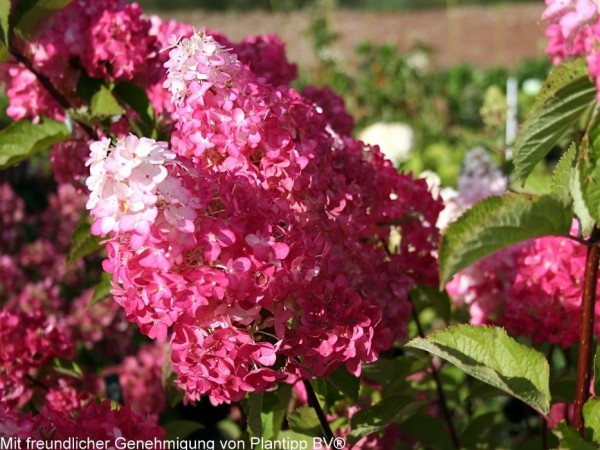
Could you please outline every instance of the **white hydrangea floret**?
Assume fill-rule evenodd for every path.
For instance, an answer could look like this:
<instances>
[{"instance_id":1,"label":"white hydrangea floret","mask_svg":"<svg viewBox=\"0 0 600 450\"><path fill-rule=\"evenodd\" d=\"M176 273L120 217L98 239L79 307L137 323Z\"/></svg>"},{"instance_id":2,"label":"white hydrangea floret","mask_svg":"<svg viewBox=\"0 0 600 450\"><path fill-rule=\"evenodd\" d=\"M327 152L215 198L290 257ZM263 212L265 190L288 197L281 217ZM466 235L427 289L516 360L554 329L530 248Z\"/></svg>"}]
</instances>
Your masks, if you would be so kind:
<instances>
[{"instance_id":1,"label":"white hydrangea floret","mask_svg":"<svg viewBox=\"0 0 600 450\"><path fill-rule=\"evenodd\" d=\"M359 135L359 139L365 143L371 145L378 145L382 153L396 166L402 162L407 160L413 145L414 137L414 133L412 129L409 125L403 123L397 122L386 123L382 122L378 122L364 129Z\"/></svg>"},{"instance_id":2,"label":"white hydrangea floret","mask_svg":"<svg viewBox=\"0 0 600 450\"><path fill-rule=\"evenodd\" d=\"M90 191L90 196L86 205L95 220L91 230L94 234L103 236L111 232L120 232L133 231L139 234L147 234L150 226L155 220L158 212L156 207L158 186L167 178L168 173L165 164L175 158L175 154L168 150L166 143L129 135L126 139L117 141L113 147L109 138L105 138L90 145L90 157L86 163L90 168L90 175L86 181L86 185Z\"/></svg>"},{"instance_id":3,"label":"white hydrangea floret","mask_svg":"<svg viewBox=\"0 0 600 450\"><path fill-rule=\"evenodd\" d=\"M169 59L164 65L167 70L167 78L162 86L172 93L172 100L176 106L180 106L187 95L189 85L194 81L206 81L221 86L231 79L232 75L229 71L237 61L237 56L229 50L217 42L213 37L202 32L193 34L190 38L179 39L174 35L169 38L169 44L173 46L169 53Z\"/></svg>"}]
</instances>

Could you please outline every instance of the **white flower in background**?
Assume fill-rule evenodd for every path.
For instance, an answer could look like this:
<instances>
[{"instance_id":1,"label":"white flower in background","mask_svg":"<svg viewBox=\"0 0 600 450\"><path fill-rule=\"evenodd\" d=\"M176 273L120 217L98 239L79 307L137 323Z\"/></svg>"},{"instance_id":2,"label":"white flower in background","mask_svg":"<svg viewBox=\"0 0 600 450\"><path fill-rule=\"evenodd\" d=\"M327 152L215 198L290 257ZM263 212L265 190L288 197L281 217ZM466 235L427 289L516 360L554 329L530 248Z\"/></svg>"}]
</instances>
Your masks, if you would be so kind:
<instances>
[{"instance_id":1,"label":"white flower in background","mask_svg":"<svg viewBox=\"0 0 600 450\"><path fill-rule=\"evenodd\" d=\"M406 64L418 74L420 75L424 75L432 69L431 65L431 59L428 53L421 50L417 50L408 55L406 59Z\"/></svg>"},{"instance_id":2,"label":"white flower in background","mask_svg":"<svg viewBox=\"0 0 600 450\"><path fill-rule=\"evenodd\" d=\"M444 210L440 213L436 226L442 230L461 216L463 212L479 201L491 196L504 194L507 188L507 180L499 168L491 159L488 152L482 147L476 147L466 153L461 173L458 180L458 191L448 187L442 188L440 178L436 173L429 171L422 172L419 177L426 180L430 191L435 198L441 197L444 203Z\"/></svg>"},{"instance_id":3,"label":"white flower in background","mask_svg":"<svg viewBox=\"0 0 600 450\"><path fill-rule=\"evenodd\" d=\"M505 192L507 188L507 182L506 178L499 168L492 160L489 155L488 151L482 147L476 147L466 153L462 170L458 180L458 188L459 194L466 206L470 206L488 197L495 195L499 195Z\"/></svg>"},{"instance_id":4,"label":"white flower in background","mask_svg":"<svg viewBox=\"0 0 600 450\"><path fill-rule=\"evenodd\" d=\"M466 209L460 200L458 191L450 187L446 187L442 188L440 176L432 171L427 170L421 173L418 177L426 180L429 190L434 198L442 198L445 207L438 217L436 225L440 230L444 230L449 224L457 219L464 211Z\"/></svg>"},{"instance_id":5,"label":"white flower in background","mask_svg":"<svg viewBox=\"0 0 600 450\"><path fill-rule=\"evenodd\" d=\"M366 128L359 134L358 138L367 144L372 145L378 145L384 155L397 166L402 162L407 160L413 145L414 137L414 133L412 129L409 125L403 123L397 122L390 123L378 122Z\"/></svg>"},{"instance_id":6,"label":"white flower in background","mask_svg":"<svg viewBox=\"0 0 600 450\"><path fill-rule=\"evenodd\" d=\"M534 96L538 94L541 89L542 85L543 84L541 80L535 78L531 78L524 81L522 87L523 92L530 96Z\"/></svg>"}]
</instances>

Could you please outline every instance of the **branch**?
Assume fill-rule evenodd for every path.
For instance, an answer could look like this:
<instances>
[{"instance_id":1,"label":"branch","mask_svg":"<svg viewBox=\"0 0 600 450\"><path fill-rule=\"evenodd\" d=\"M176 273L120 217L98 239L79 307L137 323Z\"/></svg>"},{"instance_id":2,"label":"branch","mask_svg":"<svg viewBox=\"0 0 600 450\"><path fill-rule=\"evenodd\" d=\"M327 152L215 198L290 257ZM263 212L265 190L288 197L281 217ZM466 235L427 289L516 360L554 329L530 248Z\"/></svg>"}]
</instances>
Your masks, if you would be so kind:
<instances>
[{"instance_id":1,"label":"branch","mask_svg":"<svg viewBox=\"0 0 600 450\"><path fill-rule=\"evenodd\" d=\"M67 98L61 93L58 90L47 77L38 70L28 58L24 55L11 43L9 46L9 52L13 57L35 75L39 82L43 85L46 90L59 104L63 109L67 110L73 108L73 106ZM98 137L94 130L85 123L75 120L85 132L91 140L96 140Z\"/></svg>"},{"instance_id":2,"label":"branch","mask_svg":"<svg viewBox=\"0 0 600 450\"><path fill-rule=\"evenodd\" d=\"M589 246L587 251L582 298L582 307L580 327L579 346L576 393L573 424L577 431L583 436L584 432L583 407L589 396L591 377L593 329L595 316L594 312L595 310L596 290L598 275L598 271L600 260L600 231L595 225L590 237L587 242Z\"/></svg>"},{"instance_id":3,"label":"branch","mask_svg":"<svg viewBox=\"0 0 600 450\"><path fill-rule=\"evenodd\" d=\"M309 404L315 411L320 423L324 436L328 442L332 442L335 437L333 433L329 423L323 410L319 402L315 392L309 380L302 380L306 390Z\"/></svg>"}]
</instances>

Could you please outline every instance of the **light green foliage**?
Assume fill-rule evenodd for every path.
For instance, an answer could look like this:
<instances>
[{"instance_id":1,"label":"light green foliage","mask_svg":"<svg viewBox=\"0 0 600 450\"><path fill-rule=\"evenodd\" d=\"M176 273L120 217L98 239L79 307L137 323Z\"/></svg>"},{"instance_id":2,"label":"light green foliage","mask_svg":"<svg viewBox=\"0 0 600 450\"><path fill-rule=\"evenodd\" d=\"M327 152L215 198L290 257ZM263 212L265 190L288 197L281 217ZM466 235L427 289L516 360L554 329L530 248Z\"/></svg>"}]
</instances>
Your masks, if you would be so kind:
<instances>
[{"instance_id":1,"label":"light green foliage","mask_svg":"<svg viewBox=\"0 0 600 450\"><path fill-rule=\"evenodd\" d=\"M4 62L8 58L9 40L9 35L10 31L9 26L9 17L11 4L10 0L0 0L0 62Z\"/></svg>"},{"instance_id":2,"label":"light green foliage","mask_svg":"<svg viewBox=\"0 0 600 450\"><path fill-rule=\"evenodd\" d=\"M91 307L97 303L99 303L109 298L111 295L112 283L111 285L112 275L103 271L100 281L96 286L93 293L92 297L87 307Z\"/></svg>"},{"instance_id":3,"label":"light green foliage","mask_svg":"<svg viewBox=\"0 0 600 450\"><path fill-rule=\"evenodd\" d=\"M560 66L552 72L543 86L530 112L526 121L521 128L514 146L514 161L516 175L521 181L525 180L534 167L552 148L565 133L580 117L583 113L595 100L596 90L587 73L587 69L583 60L578 60Z\"/></svg>"},{"instance_id":4,"label":"light green foliage","mask_svg":"<svg viewBox=\"0 0 600 450\"><path fill-rule=\"evenodd\" d=\"M600 223L600 120L597 119L589 129L588 133L581 143L580 150L578 156L578 173L581 192L585 205L591 217L596 223Z\"/></svg>"},{"instance_id":5,"label":"light green foliage","mask_svg":"<svg viewBox=\"0 0 600 450\"><path fill-rule=\"evenodd\" d=\"M43 22L49 19L51 15L68 5L73 0L21 0L15 9L12 19L12 24L16 31L25 38L29 38L33 36Z\"/></svg>"},{"instance_id":6,"label":"light green foliage","mask_svg":"<svg viewBox=\"0 0 600 450\"><path fill-rule=\"evenodd\" d=\"M80 220L71 238L71 245L68 252L67 261L70 264L100 249L101 247L100 242L100 238L91 234L90 228L92 222L91 217L86 214Z\"/></svg>"},{"instance_id":7,"label":"light green foliage","mask_svg":"<svg viewBox=\"0 0 600 450\"><path fill-rule=\"evenodd\" d=\"M573 143L569 148L568 151L563 154L556 166L551 181L551 190L554 197L558 199L567 206L572 202L571 189L571 181L577 150L577 146Z\"/></svg>"},{"instance_id":8,"label":"light green foliage","mask_svg":"<svg viewBox=\"0 0 600 450\"><path fill-rule=\"evenodd\" d=\"M41 151L49 149L52 145L65 140L71 137L69 131L65 124L48 119L45 119L37 124L24 120L12 123L10 126L0 131L0 170L5 169L22 161L32 156Z\"/></svg>"},{"instance_id":9,"label":"light green foliage","mask_svg":"<svg viewBox=\"0 0 600 450\"><path fill-rule=\"evenodd\" d=\"M553 431L555 435L559 438L560 442L559 450L597 450L597 447L594 445L584 441L574 429L565 424L567 423L561 422Z\"/></svg>"},{"instance_id":10,"label":"light green foliage","mask_svg":"<svg viewBox=\"0 0 600 450\"><path fill-rule=\"evenodd\" d=\"M549 367L548 363L543 355L509 337L503 329L494 327L484 327L465 325L458 325L435 332L426 338L414 338L406 346L427 351L454 364L466 373L499 389L525 402L542 414L547 414L550 408Z\"/></svg>"},{"instance_id":11,"label":"light green foliage","mask_svg":"<svg viewBox=\"0 0 600 450\"><path fill-rule=\"evenodd\" d=\"M114 116L122 115L124 112L110 90L106 86L101 86L98 92L97 92L92 96L90 104L90 111L93 117L102 120Z\"/></svg>"},{"instance_id":12,"label":"light green foliage","mask_svg":"<svg viewBox=\"0 0 600 450\"><path fill-rule=\"evenodd\" d=\"M583 411L585 426L586 430L590 432L592 441L599 445L600 445L600 399L594 398L588 400L584 406Z\"/></svg>"},{"instance_id":13,"label":"light green foliage","mask_svg":"<svg viewBox=\"0 0 600 450\"><path fill-rule=\"evenodd\" d=\"M440 279L443 286L454 274L478 260L512 244L547 235L567 235L570 229L572 220L570 212L565 209L561 202L550 196L539 196L509 193L502 196L488 198L475 205L447 228L442 237L439 253Z\"/></svg>"},{"instance_id":14,"label":"light green foliage","mask_svg":"<svg viewBox=\"0 0 600 450\"><path fill-rule=\"evenodd\" d=\"M392 395L385 398L376 404L370 407L362 409L354 414L351 420L351 427L350 442L356 442L363 437L378 431L391 423L395 422L412 411L412 398L409 396Z\"/></svg>"}]
</instances>

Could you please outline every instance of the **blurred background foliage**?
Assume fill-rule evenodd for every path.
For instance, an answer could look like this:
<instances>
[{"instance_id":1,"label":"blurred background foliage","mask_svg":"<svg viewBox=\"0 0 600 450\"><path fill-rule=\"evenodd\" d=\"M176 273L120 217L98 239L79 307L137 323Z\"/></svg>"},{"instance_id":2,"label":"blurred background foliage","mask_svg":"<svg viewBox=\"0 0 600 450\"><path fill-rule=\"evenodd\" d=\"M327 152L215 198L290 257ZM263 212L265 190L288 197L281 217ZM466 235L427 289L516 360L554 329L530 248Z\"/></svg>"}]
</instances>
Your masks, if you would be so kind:
<instances>
[{"instance_id":1,"label":"blurred background foliage","mask_svg":"<svg viewBox=\"0 0 600 450\"><path fill-rule=\"evenodd\" d=\"M219 11L233 10L239 11L260 9L274 11L296 10L312 6L316 1L312 0L185 0L141 0L137 2L145 9L163 10L200 9ZM375 11L386 10L407 10L441 8L469 5L492 5L529 2L533 0L336 0L337 7L352 9L362 9Z\"/></svg>"}]
</instances>

